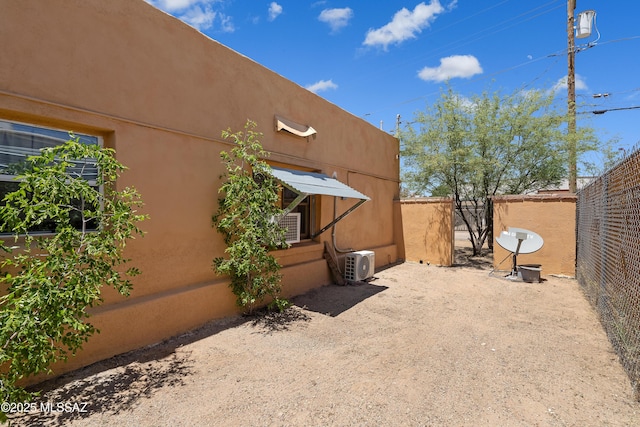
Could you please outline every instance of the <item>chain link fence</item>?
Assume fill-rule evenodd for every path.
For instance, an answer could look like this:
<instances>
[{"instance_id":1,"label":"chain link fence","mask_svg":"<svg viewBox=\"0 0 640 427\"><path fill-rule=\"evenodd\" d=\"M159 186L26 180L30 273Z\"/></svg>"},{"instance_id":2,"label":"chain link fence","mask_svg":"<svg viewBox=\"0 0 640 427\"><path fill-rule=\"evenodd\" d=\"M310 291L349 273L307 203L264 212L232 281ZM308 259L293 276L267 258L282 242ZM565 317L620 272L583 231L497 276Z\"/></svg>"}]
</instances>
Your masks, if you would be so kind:
<instances>
[{"instance_id":1,"label":"chain link fence","mask_svg":"<svg viewBox=\"0 0 640 427\"><path fill-rule=\"evenodd\" d=\"M636 398L640 400L640 152L637 148L631 155L627 156L615 166L578 192L577 211L577 261L576 276L587 297L596 309L608 336L632 382Z\"/></svg>"}]
</instances>

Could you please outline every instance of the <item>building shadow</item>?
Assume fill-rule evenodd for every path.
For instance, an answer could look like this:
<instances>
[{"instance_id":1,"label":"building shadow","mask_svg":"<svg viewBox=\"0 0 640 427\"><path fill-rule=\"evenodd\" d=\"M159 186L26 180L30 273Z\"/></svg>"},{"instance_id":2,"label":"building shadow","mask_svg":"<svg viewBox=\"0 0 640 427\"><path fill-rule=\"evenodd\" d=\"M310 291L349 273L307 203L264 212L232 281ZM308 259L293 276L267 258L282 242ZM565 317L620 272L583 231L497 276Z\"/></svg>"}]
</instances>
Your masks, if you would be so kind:
<instances>
[{"instance_id":1,"label":"building shadow","mask_svg":"<svg viewBox=\"0 0 640 427\"><path fill-rule=\"evenodd\" d=\"M335 317L348 310L368 298L388 289L388 287L377 285L367 282L355 282L355 283L343 286L335 285L330 285L315 289L292 299L292 301L295 305L304 309L330 316Z\"/></svg>"},{"instance_id":2,"label":"building shadow","mask_svg":"<svg viewBox=\"0 0 640 427\"><path fill-rule=\"evenodd\" d=\"M151 399L157 390L167 387L179 387L185 384L185 379L196 372L195 361L186 345L215 335L223 331L249 323L256 329L256 333L269 334L288 330L294 323L307 322L312 319L304 310L308 310L335 317L370 297L388 288L363 281L344 286L331 285L315 289L291 299L292 305L282 312L275 312L263 309L250 316L237 316L213 321L199 328L153 345L115 356L30 387L28 391L40 391L40 396L33 400L35 410L10 415L10 426L51 426L66 425L76 420L81 420L97 413L104 415L114 415L131 410L143 399Z\"/></svg>"},{"instance_id":3,"label":"building shadow","mask_svg":"<svg viewBox=\"0 0 640 427\"><path fill-rule=\"evenodd\" d=\"M180 386L185 384L185 378L194 374L194 361L189 351L177 349L183 346L217 334L227 329L239 326L250 319L240 316L211 322L199 328L179 336L165 340L157 344L121 354L35 385L27 389L32 392L40 391L40 396L33 400L33 411L10 415L10 426L52 426L65 425L75 420L83 419L95 414L113 415L128 411L142 399L152 398L156 390L166 387Z\"/></svg>"}]
</instances>

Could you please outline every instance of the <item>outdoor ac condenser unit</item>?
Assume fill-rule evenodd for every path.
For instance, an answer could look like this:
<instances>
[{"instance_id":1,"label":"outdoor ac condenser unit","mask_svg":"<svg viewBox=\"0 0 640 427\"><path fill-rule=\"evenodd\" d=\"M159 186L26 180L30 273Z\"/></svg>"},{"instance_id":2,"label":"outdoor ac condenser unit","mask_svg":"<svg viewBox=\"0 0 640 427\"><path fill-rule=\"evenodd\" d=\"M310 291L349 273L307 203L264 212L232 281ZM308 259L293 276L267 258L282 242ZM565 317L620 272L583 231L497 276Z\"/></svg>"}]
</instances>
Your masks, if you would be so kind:
<instances>
[{"instance_id":1,"label":"outdoor ac condenser unit","mask_svg":"<svg viewBox=\"0 0 640 427\"><path fill-rule=\"evenodd\" d=\"M373 277L375 265L375 253L372 251L366 251L362 250L346 254L345 265L345 280L354 282L361 281Z\"/></svg>"},{"instance_id":2,"label":"outdoor ac condenser unit","mask_svg":"<svg viewBox=\"0 0 640 427\"><path fill-rule=\"evenodd\" d=\"M300 233L301 217L301 213L289 213L281 218L278 222L282 228L286 229L285 238L286 243L291 244L300 242Z\"/></svg>"}]
</instances>

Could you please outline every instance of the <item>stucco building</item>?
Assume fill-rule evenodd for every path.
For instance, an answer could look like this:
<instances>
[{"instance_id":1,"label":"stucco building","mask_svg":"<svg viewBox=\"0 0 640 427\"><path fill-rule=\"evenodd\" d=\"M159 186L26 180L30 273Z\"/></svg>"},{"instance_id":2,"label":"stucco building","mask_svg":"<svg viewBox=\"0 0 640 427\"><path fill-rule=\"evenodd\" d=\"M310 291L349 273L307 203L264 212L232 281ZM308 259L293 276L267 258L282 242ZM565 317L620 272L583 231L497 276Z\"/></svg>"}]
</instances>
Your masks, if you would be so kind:
<instances>
[{"instance_id":1,"label":"stucco building","mask_svg":"<svg viewBox=\"0 0 640 427\"><path fill-rule=\"evenodd\" d=\"M141 0L0 0L0 37L4 59L0 63L0 118L5 136L21 132L49 135L49 130L75 131L116 150L117 158L130 169L119 179L118 186L135 186L142 195L149 220L141 224L147 235L130 243L126 254L143 273L135 278L133 294L126 299L106 288L103 305L93 311L92 322L101 330L75 359L58 369L58 373L171 337L217 318L238 313L227 279L216 276L211 267L213 257L222 256L225 245L210 223L216 207L223 168L219 153L230 146L220 137L222 129L242 130L248 118L256 122L271 164L310 178L322 174L371 199L321 234L316 234L359 201L353 197L336 197L332 193L311 192L298 208L302 221L300 242L276 253L282 266L284 293L288 297L331 282L330 271L323 256L325 241L342 249L374 251L376 267L403 259L399 202L399 148L397 139L242 55L226 47ZM9 182L7 174L0 179Z\"/></svg>"}]
</instances>

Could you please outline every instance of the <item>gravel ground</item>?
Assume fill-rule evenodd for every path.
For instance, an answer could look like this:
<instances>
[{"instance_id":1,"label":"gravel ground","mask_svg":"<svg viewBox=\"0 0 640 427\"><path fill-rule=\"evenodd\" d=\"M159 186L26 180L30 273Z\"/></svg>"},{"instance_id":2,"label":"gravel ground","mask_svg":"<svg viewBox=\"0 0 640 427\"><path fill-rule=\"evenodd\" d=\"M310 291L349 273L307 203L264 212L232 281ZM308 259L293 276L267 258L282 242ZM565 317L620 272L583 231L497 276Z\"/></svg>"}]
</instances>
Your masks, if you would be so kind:
<instances>
[{"instance_id":1,"label":"gravel ground","mask_svg":"<svg viewBox=\"0 0 640 427\"><path fill-rule=\"evenodd\" d=\"M596 316L574 280L544 276L545 282L533 284L509 281L487 269L488 260L476 259L465 263L466 267L442 268L405 262L377 273L375 281L355 285L322 287L295 299L295 305L284 314L233 318L214 322L190 334L138 351L114 358L46 383L44 400L52 404L67 403L71 412L34 412L14 418L13 425L134 426L640 426L640 404L634 399L632 388Z\"/></svg>"}]
</instances>

